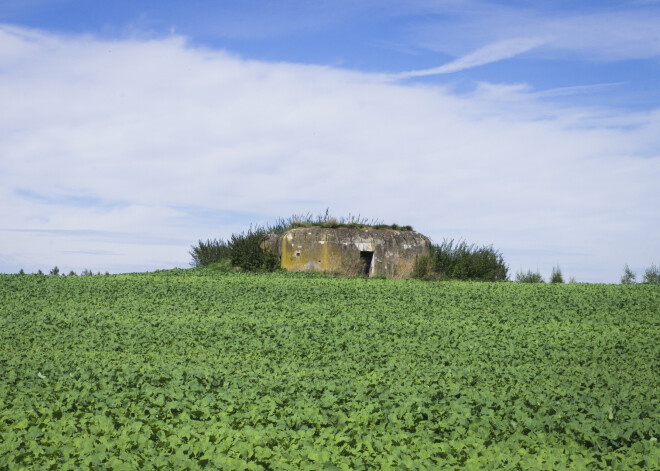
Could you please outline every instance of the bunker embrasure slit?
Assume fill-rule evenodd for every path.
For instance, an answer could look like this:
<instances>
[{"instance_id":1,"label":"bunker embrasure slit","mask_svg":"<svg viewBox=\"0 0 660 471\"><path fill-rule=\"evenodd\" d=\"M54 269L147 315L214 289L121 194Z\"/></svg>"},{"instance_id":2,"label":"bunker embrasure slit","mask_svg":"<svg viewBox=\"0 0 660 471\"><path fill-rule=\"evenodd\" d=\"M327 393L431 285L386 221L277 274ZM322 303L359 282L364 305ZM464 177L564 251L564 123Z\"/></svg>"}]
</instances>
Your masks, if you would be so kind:
<instances>
[{"instance_id":1,"label":"bunker embrasure slit","mask_svg":"<svg viewBox=\"0 0 660 471\"><path fill-rule=\"evenodd\" d=\"M360 259L362 263L362 274L367 275L369 275L371 268L373 257L373 251L360 251Z\"/></svg>"}]
</instances>

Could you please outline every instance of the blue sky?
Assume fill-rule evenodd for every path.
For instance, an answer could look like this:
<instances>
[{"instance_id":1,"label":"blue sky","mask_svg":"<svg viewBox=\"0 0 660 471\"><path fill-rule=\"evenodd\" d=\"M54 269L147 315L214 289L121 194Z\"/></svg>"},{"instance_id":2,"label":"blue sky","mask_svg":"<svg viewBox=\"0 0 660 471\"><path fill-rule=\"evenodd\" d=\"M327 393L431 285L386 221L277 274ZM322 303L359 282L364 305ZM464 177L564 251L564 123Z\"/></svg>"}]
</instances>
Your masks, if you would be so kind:
<instances>
[{"instance_id":1,"label":"blue sky","mask_svg":"<svg viewBox=\"0 0 660 471\"><path fill-rule=\"evenodd\" d=\"M56 264L65 270L132 271L187 265L189 246L199 238L224 237L254 222L266 222L294 213L331 211L337 215L356 214L411 225L438 241L448 236L494 246L502 251L512 270L538 269L547 276L554 265L579 281L618 282L625 262L638 272L660 260L660 203L660 1L541 2L411 1L200 1L192 2L11 0L0 3L0 197L0 272L48 270Z\"/></svg>"},{"instance_id":2,"label":"blue sky","mask_svg":"<svg viewBox=\"0 0 660 471\"><path fill-rule=\"evenodd\" d=\"M110 40L130 38L162 38L174 34L185 36L190 44L229 51L247 59L325 65L369 72L399 73L404 71L432 69L484 48L508 41L502 52L505 58L479 66L455 72L451 77L435 75L433 80L469 89L478 81L531 84L536 91L581 86L581 98L589 103L641 108L656 107L660 102L659 64L657 59L660 43L657 31L660 3L656 1L510 2L436 1L423 0L406 2L384 1L225 1L211 0L190 2L154 1L117 1L109 2L8 0L0 8L0 21L63 34L87 34Z\"/></svg>"}]
</instances>

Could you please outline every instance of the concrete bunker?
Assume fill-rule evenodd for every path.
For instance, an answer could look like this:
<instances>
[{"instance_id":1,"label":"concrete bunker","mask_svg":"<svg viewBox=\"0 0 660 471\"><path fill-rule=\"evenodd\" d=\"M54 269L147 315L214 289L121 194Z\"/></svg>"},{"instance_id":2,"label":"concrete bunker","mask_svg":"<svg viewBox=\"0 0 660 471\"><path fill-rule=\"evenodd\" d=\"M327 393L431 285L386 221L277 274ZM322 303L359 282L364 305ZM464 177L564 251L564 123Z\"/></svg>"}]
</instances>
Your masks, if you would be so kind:
<instances>
[{"instance_id":1,"label":"concrete bunker","mask_svg":"<svg viewBox=\"0 0 660 471\"><path fill-rule=\"evenodd\" d=\"M383 275L389 278L407 278L411 276L415 261L419 257L430 253L430 240L418 232L387 229L373 229L304 227L292 229L280 235L271 235L264 243L265 248L277 254L280 258L282 267L290 271L327 272L374 277Z\"/></svg>"}]
</instances>

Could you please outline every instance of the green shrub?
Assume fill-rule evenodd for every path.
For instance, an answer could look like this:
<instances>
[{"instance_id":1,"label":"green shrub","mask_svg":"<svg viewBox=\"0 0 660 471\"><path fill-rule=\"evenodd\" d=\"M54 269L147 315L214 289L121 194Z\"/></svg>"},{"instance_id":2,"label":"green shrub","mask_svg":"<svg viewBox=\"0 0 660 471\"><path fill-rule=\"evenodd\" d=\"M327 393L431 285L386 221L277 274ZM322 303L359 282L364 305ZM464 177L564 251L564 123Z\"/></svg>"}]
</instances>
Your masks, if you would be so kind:
<instances>
[{"instance_id":1,"label":"green shrub","mask_svg":"<svg viewBox=\"0 0 660 471\"><path fill-rule=\"evenodd\" d=\"M643 279L643 283L660 283L660 268L655 266L653 263L650 268L646 269Z\"/></svg>"},{"instance_id":2,"label":"green shrub","mask_svg":"<svg viewBox=\"0 0 660 471\"><path fill-rule=\"evenodd\" d=\"M479 247L474 244L469 245L464 241L455 242L453 239L449 240L445 239L440 245L432 245L431 250L432 269L438 279L489 281L505 281L508 277L508 268L503 259L502 254L491 246L485 246Z\"/></svg>"},{"instance_id":3,"label":"green shrub","mask_svg":"<svg viewBox=\"0 0 660 471\"><path fill-rule=\"evenodd\" d=\"M195 267L209 267L221 271L231 271L235 266L250 271L264 270L269 271L274 271L280 268L280 261L276 254L262 249L262 244L268 234L265 227L252 227L246 232L232 235L229 241L207 239L206 243L200 239L197 245L191 247L190 254L194 260L189 264Z\"/></svg>"},{"instance_id":4,"label":"green shrub","mask_svg":"<svg viewBox=\"0 0 660 471\"><path fill-rule=\"evenodd\" d=\"M425 255L420 257L416 257L415 262L413 269L412 276L413 279L424 280L429 280L433 279L432 271L432 259L430 255Z\"/></svg>"},{"instance_id":5,"label":"green shrub","mask_svg":"<svg viewBox=\"0 0 660 471\"><path fill-rule=\"evenodd\" d=\"M239 234L232 234L229 244L230 252L230 257L233 265L248 270L256 270L262 267L265 261L265 253L261 246L265 236L264 231L259 228L254 229L250 228L247 232L243 232Z\"/></svg>"},{"instance_id":6,"label":"green shrub","mask_svg":"<svg viewBox=\"0 0 660 471\"><path fill-rule=\"evenodd\" d=\"M550 279L550 283L564 283L563 276L561 270L559 266L555 267L553 267Z\"/></svg>"},{"instance_id":7,"label":"green shrub","mask_svg":"<svg viewBox=\"0 0 660 471\"><path fill-rule=\"evenodd\" d=\"M544 283L542 275L538 272L533 272L529 269L526 273L521 271L517 272L515 278L517 282L526 283Z\"/></svg>"},{"instance_id":8,"label":"green shrub","mask_svg":"<svg viewBox=\"0 0 660 471\"><path fill-rule=\"evenodd\" d=\"M278 271L281 267L281 261L279 257L274 253L268 250L264 250L264 262L263 267L266 271L271 272Z\"/></svg>"},{"instance_id":9,"label":"green shrub","mask_svg":"<svg viewBox=\"0 0 660 471\"><path fill-rule=\"evenodd\" d=\"M224 259L230 258L230 248L227 242L215 239L213 240L209 239L205 242L199 239L197 246L191 246L190 254L193 259L190 265L198 267L207 266L213 263L219 262Z\"/></svg>"},{"instance_id":10,"label":"green shrub","mask_svg":"<svg viewBox=\"0 0 660 471\"><path fill-rule=\"evenodd\" d=\"M632 271L628 265L627 263L624 267L624 274L620 280L621 284L635 284L636 282L636 274Z\"/></svg>"},{"instance_id":11,"label":"green shrub","mask_svg":"<svg viewBox=\"0 0 660 471\"><path fill-rule=\"evenodd\" d=\"M267 229L262 227L257 226L239 234L232 234L230 242L228 243L230 256L232 264L245 270L254 271L261 270L274 271L280 268L280 261L276 254L264 249L262 245L268 235Z\"/></svg>"}]
</instances>

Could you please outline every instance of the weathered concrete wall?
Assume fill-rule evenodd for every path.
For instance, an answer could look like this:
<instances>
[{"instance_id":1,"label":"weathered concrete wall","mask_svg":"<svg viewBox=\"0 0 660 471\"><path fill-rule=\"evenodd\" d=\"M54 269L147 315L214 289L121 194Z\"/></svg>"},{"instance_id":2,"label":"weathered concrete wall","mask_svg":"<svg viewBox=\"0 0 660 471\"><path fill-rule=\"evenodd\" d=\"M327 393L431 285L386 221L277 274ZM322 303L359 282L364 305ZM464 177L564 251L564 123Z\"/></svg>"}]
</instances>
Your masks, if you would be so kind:
<instances>
[{"instance_id":1,"label":"weathered concrete wall","mask_svg":"<svg viewBox=\"0 0 660 471\"><path fill-rule=\"evenodd\" d=\"M378 230L367 229L363 230L344 228L333 229L317 227L293 229L280 236L272 236L266 241L265 246L279 255L283 267L290 271L327 272L336 272L348 274L368 273L370 277L384 275L390 278L406 278L411 275L416 257L430 253L430 240L424 236L412 231Z\"/></svg>"}]
</instances>

